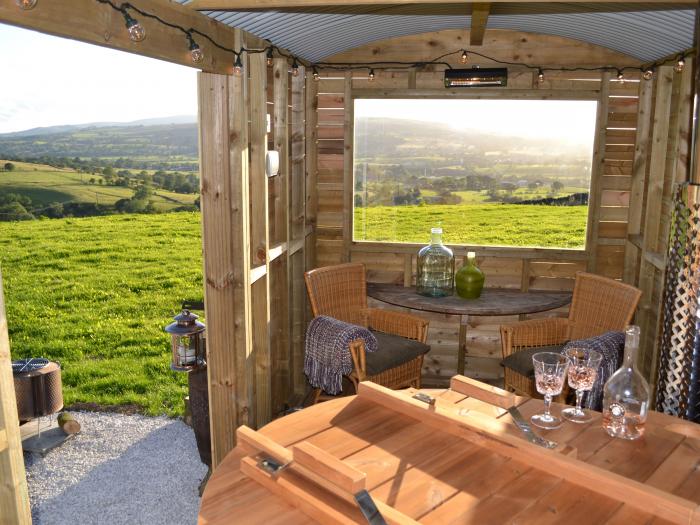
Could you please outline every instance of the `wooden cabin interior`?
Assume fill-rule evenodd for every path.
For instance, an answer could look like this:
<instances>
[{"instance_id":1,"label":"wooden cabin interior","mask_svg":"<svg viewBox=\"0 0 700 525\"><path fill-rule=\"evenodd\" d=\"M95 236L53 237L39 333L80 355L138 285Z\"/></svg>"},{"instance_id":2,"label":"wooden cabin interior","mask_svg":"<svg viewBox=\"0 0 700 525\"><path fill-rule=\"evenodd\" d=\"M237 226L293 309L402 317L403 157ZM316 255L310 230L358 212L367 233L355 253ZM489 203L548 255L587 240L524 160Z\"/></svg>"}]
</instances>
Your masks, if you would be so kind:
<instances>
[{"instance_id":1,"label":"wooden cabin interior","mask_svg":"<svg viewBox=\"0 0 700 525\"><path fill-rule=\"evenodd\" d=\"M306 270L347 262L363 262L368 282L415 285L418 243L356 241L353 236L353 101L357 99L556 99L597 101L586 243L584 249L452 245L459 268L469 251L475 251L488 287L524 291L571 291L577 271L586 271L631 284L643 291L634 322L641 327L640 369L652 385L656 383L670 222L676 184L698 179L694 165L695 26L696 4L688 1L608 2L397 2L289 0L132 0L127 6L149 34L141 43L129 40L119 4L102 0L38 0L32 10L19 9L13 0L0 1L1 22L198 68L200 164L210 415L214 466L236 446L236 427L261 428L303 398L310 389L303 370L305 330L312 317L304 282ZM419 312L430 324L421 381L424 387L446 388L457 371L460 330L466 329L465 375L500 387L502 379L500 325L518 320L519 316L477 316L462 329L457 315ZM444 87L444 69L465 67L460 60L463 49L470 53L470 65L507 68L507 86L452 89ZM201 63L193 64L181 30L164 24L150 15L191 30L205 55ZM266 152L279 152L279 176L266 177ZM567 316L568 307L520 317ZM6 420L8 443L18 445ZM0 355L8 360L6 338ZM431 224L424 225L426 243Z\"/></svg>"}]
</instances>

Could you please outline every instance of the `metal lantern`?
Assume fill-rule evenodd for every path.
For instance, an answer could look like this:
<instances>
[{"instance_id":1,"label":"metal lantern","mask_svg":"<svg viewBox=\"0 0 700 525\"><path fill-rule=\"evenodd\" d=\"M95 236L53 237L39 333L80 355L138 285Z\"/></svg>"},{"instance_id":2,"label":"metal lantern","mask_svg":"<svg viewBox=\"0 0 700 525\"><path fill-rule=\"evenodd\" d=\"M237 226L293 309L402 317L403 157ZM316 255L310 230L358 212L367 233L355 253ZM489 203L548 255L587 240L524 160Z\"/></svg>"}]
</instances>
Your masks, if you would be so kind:
<instances>
[{"instance_id":1,"label":"metal lantern","mask_svg":"<svg viewBox=\"0 0 700 525\"><path fill-rule=\"evenodd\" d=\"M180 314L174 317L175 321L166 327L165 331L171 334L172 357L171 370L188 372L206 365L204 337L205 325L197 320L198 316L192 313L188 310L183 310Z\"/></svg>"}]
</instances>

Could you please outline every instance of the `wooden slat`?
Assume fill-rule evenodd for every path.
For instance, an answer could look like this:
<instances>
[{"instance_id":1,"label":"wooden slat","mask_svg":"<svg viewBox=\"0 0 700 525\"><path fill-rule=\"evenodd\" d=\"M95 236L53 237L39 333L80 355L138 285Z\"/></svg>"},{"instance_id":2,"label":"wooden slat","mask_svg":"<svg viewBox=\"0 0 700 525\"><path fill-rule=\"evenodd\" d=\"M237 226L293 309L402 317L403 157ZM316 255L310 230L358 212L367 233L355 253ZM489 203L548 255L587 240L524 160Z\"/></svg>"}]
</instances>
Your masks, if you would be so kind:
<instances>
[{"instance_id":1,"label":"wooden slat","mask_svg":"<svg viewBox=\"0 0 700 525\"><path fill-rule=\"evenodd\" d=\"M354 108L352 100L352 72L346 72L345 79L345 88L344 99L346 103L344 124L345 134L343 147L344 157L344 181L343 222L343 234L344 244L342 261L350 262L350 254L353 238L353 234L352 230L353 220L352 216L354 207L353 192L353 165L354 137L353 133L354 127Z\"/></svg>"},{"instance_id":2,"label":"wooden slat","mask_svg":"<svg viewBox=\"0 0 700 525\"><path fill-rule=\"evenodd\" d=\"M472 417L471 411L467 417L457 415L458 410L446 408L439 404L429 406L406 395L369 382L359 384L358 397L363 400L372 401L391 410L419 420L441 431L460 436L474 443L553 475L629 505L640 510L652 512L662 518L684 525L697 517L695 503L581 461L537 446L508 433L503 425L488 417Z\"/></svg>"},{"instance_id":3,"label":"wooden slat","mask_svg":"<svg viewBox=\"0 0 700 525\"><path fill-rule=\"evenodd\" d=\"M292 447L292 452L294 461L307 468L350 494L354 494L366 488L366 475L362 472L346 464L322 449L306 441L297 444Z\"/></svg>"},{"instance_id":4,"label":"wooden slat","mask_svg":"<svg viewBox=\"0 0 700 525\"><path fill-rule=\"evenodd\" d=\"M602 192L601 185L603 173L604 153L606 138L605 134L609 109L609 98L610 72L604 72L601 77L601 90L598 102L596 122L596 133L594 141L594 149L591 174L591 185L588 209L588 217L586 241L586 248L589 253L588 268L589 272L596 272L597 257L596 252L596 245L598 240L600 215L601 197Z\"/></svg>"},{"instance_id":5,"label":"wooden slat","mask_svg":"<svg viewBox=\"0 0 700 525\"><path fill-rule=\"evenodd\" d=\"M265 158L267 147L267 111L266 107L267 75L266 58L264 54L251 54L249 58L249 67L250 83L247 93L250 110L250 133L249 137L250 151L250 239L252 264L265 267L265 275L251 283L251 303L253 323L253 355L255 370L255 424L258 428L269 422L272 416L271 350L270 345L270 316L269 289L271 280L270 269L270 244L268 220L268 187L265 172Z\"/></svg>"},{"instance_id":6,"label":"wooden slat","mask_svg":"<svg viewBox=\"0 0 700 525\"><path fill-rule=\"evenodd\" d=\"M485 32L491 7L491 3L472 3L470 34L470 46L482 46Z\"/></svg>"},{"instance_id":7,"label":"wooden slat","mask_svg":"<svg viewBox=\"0 0 700 525\"><path fill-rule=\"evenodd\" d=\"M0 273L0 480L0 522L10 524L27 525L31 524L31 516L24 462L21 443L13 376L11 368L10 346L4 297L2 276Z\"/></svg>"},{"instance_id":8,"label":"wooden slat","mask_svg":"<svg viewBox=\"0 0 700 525\"><path fill-rule=\"evenodd\" d=\"M200 167L204 257L205 304L208 334L207 340L208 350L209 400L211 413L217 415L211 419L212 455L213 467L217 466L235 445L235 435L230 429L254 422L252 401L253 369L250 358L252 351L252 335L250 289L249 199L247 110L244 93L246 80L244 76L230 77L211 74L199 74Z\"/></svg>"},{"instance_id":9,"label":"wooden slat","mask_svg":"<svg viewBox=\"0 0 700 525\"><path fill-rule=\"evenodd\" d=\"M505 409L516 406L527 399L494 386L491 386L464 376L457 375L452 377L450 384L450 389L465 395Z\"/></svg>"},{"instance_id":10,"label":"wooden slat","mask_svg":"<svg viewBox=\"0 0 700 525\"><path fill-rule=\"evenodd\" d=\"M291 130L290 201L289 230L290 243L287 264L289 275L290 322L290 335L291 351L290 360L291 388L297 394L303 395L307 386L303 370L305 317L305 291L303 274L305 269L305 213L306 189L305 140L305 119L307 115L305 104L305 76L301 74L291 79Z\"/></svg>"}]
</instances>

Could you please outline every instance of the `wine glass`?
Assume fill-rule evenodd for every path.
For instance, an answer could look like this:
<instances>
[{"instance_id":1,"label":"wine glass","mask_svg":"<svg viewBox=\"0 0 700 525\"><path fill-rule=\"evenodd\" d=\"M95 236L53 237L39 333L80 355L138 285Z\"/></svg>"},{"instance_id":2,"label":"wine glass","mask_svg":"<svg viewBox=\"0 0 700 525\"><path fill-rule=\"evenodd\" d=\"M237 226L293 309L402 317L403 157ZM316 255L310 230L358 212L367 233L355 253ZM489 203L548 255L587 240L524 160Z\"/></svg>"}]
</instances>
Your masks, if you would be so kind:
<instances>
[{"instance_id":1,"label":"wine glass","mask_svg":"<svg viewBox=\"0 0 700 525\"><path fill-rule=\"evenodd\" d=\"M533 415L531 419L532 424L545 429L555 429L560 427L562 423L561 419L551 415L550 410L552 396L559 395L562 391L569 361L566 357L558 353L552 352L539 352L532 356L534 368L536 388L538 392L544 396L544 413Z\"/></svg>"},{"instance_id":2,"label":"wine glass","mask_svg":"<svg viewBox=\"0 0 700 525\"><path fill-rule=\"evenodd\" d=\"M584 392L591 390L596 380L598 369L602 360L602 355L598 352L584 348L578 348L572 347L565 350L565 355L569 361L568 374L568 383L570 387L576 390L576 406L561 410L562 417L574 423L585 423L592 420L592 416L583 410L581 406Z\"/></svg>"}]
</instances>

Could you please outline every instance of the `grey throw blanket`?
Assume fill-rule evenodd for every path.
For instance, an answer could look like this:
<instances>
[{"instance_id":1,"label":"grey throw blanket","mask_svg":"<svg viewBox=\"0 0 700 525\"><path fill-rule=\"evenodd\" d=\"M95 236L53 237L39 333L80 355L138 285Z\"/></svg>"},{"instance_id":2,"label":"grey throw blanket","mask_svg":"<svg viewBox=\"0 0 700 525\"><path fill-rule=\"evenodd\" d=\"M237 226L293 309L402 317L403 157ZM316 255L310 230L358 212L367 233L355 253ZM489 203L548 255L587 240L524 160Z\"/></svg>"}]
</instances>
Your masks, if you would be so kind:
<instances>
[{"instance_id":1,"label":"grey throw blanket","mask_svg":"<svg viewBox=\"0 0 700 525\"><path fill-rule=\"evenodd\" d=\"M561 350L562 355L568 348L574 347L597 351L603 356L596 380L591 391L585 396L582 405L587 408L600 411L602 409L603 395L603 387L607 381L621 365L624 349L625 335L621 332L610 331L595 337L584 339L569 341Z\"/></svg>"},{"instance_id":2,"label":"grey throw blanket","mask_svg":"<svg viewBox=\"0 0 700 525\"><path fill-rule=\"evenodd\" d=\"M364 340L366 352L373 352L377 350L377 341L374 335L364 327L344 322L328 316L318 316L312 320L306 332L304 370L310 384L316 388L320 388L327 393L333 395L339 394L342 390L342 376L351 373L353 366L352 357L349 350L349 344L353 341L359 339Z\"/></svg>"}]
</instances>

